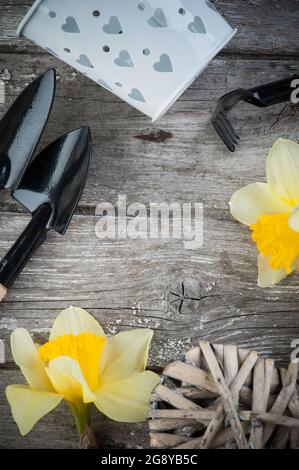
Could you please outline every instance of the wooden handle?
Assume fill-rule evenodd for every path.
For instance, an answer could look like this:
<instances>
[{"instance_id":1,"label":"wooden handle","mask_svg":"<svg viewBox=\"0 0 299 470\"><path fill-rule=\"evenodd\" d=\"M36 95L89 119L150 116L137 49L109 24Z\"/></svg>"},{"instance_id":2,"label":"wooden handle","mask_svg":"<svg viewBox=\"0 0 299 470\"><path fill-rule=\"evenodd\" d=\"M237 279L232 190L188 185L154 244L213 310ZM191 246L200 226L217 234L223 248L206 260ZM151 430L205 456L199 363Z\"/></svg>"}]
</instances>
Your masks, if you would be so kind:
<instances>
[{"instance_id":1,"label":"wooden handle","mask_svg":"<svg viewBox=\"0 0 299 470\"><path fill-rule=\"evenodd\" d=\"M3 300L7 293L7 288L4 286L0 284L0 303Z\"/></svg>"}]
</instances>

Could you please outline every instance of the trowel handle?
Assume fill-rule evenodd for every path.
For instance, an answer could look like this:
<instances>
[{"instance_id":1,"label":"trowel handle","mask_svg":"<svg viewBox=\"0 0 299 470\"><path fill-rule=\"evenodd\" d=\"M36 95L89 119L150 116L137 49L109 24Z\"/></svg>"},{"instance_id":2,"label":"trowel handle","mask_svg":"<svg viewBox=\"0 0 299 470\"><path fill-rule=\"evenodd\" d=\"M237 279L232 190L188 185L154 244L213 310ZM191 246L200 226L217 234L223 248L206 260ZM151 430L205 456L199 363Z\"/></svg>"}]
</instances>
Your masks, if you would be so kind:
<instances>
[{"instance_id":1,"label":"trowel handle","mask_svg":"<svg viewBox=\"0 0 299 470\"><path fill-rule=\"evenodd\" d=\"M43 205L36 210L33 214L32 219L18 239L7 254L0 263L0 301L4 298L8 290L12 285L31 257L44 241L47 235L47 223L51 213L51 209L47 205Z\"/></svg>"},{"instance_id":2,"label":"trowel handle","mask_svg":"<svg viewBox=\"0 0 299 470\"><path fill-rule=\"evenodd\" d=\"M298 87L298 83L299 75L294 75L285 79L273 82L260 86L251 89L247 91L249 93L249 97L244 100L248 102L256 105L262 107L267 107L276 104L285 102L290 101L293 91Z\"/></svg>"}]
</instances>

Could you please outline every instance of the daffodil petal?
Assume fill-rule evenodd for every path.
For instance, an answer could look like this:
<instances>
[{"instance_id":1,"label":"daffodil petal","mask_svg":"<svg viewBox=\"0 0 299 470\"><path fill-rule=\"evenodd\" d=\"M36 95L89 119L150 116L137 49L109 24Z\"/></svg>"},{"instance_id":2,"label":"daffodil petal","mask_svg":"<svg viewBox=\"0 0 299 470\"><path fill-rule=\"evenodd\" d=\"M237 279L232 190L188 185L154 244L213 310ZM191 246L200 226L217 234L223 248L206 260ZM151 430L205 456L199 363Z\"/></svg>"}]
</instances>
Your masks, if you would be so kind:
<instances>
[{"instance_id":1,"label":"daffodil petal","mask_svg":"<svg viewBox=\"0 0 299 470\"><path fill-rule=\"evenodd\" d=\"M292 209L292 210L290 214L288 223L290 228L295 231L298 232L299 232L299 204Z\"/></svg>"},{"instance_id":2,"label":"daffodil petal","mask_svg":"<svg viewBox=\"0 0 299 470\"><path fill-rule=\"evenodd\" d=\"M299 204L299 187L298 183L299 177L299 144L290 140L280 139L279 138L273 146L267 158L266 169L268 183L272 192L283 201L291 205Z\"/></svg>"},{"instance_id":3,"label":"daffodil petal","mask_svg":"<svg viewBox=\"0 0 299 470\"><path fill-rule=\"evenodd\" d=\"M79 383L69 375L63 373L56 369L52 368L46 368L47 372L50 379L55 389L59 394L63 395L64 399L70 402L76 403L77 402L83 401L83 397L82 388L81 384Z\"/></svg>"},{"instance_id":4,"label":"daffodil petal","mask_svg":"<svg viewBox=\"0 0 299 470\"><path fill-rule=\"evenodd\" d=\"M28 331L22 328L17 328L11 335L11 349L15 362L20 368L23 374L31 388L37 390L41 390L53 392L53 388L45 370L45 365L39 357L37 349Z\"/></svg>"},{"instance_id":5,"label":"daffodil petal","mask_svg":"<svg viewBox=\"0 0 299 470\"><path fill-rule=\"evenodd\" d=\"M288 275L286 270L283 268L275 270L270 267L269 262L269 258L264 256L260 254L258 260L258 285L263 288L271 287L278 283Z\"/></svg>"},{"instance_id":6,"label":"daffodil petal","mask_svg":"<svg viewBox=\"0 0 299 470\"><path fill-rule=\"evenodd\" d=\"M25 435L30 432L34 425L43 417L55 408L61 401L63 397L55 393L33 390L30 387L22 385L9 385L6 389L6 396L11 408L13 417L19 428L21 434Z\"/></svg>"},{"instance_id":7,"label":"daffodil petal","mask_svg":"<svg viewBox=\"0 0 299 470\"><path fill-rule=\"evenodd\" d=\"M95 396L90 389L85 379L79 364L78 362L71 358L66 356L60 356L50 361L49 366L46 370L49 377L57 393L63 395L66 400L74 402L78 401L82 401L85 403L89 403L95 401Z\"/></svg>"},{"instance_id":8,"label":"daffodil petal","mask_svg":"<svg viewBox=\"0 0 299 470\"><path fill-rule=\"evenodd\" d=\"M145 370L147 363L150 343L153 336L153 331L149 329L136 329L131 331L121 332L110 339L104 349L102 358L100 362L100 383L108 383L121 380L134 374Z\"/></svg>"},{"instance_id":9,"label":"daffodil petal","mask_svg":"<svg viewBox=\"0 0 299 470\"><path fill-rule=\"evenodd\" d=\"M148 414L150 397L153 390L158 384L160 380L158 375L150 371L146 371L134 375L118 382L102 385L96 393L95 405L103 414L116 421L123 422L141 422L146 420Z\"/></svg>"},{"instance_id":10,"label":"daffodil petal","mask_svg":"<svg viewBox=\"0 0 299 470\"><path fill-rule=\"evenodd\" d=\"M256 223L261 214L267 214L284 213L290 211L290 206L282 201L272 193L268 184L264 183L258 182L246 186L235 192L232 197L229 204L230 206L230 211L233 217L240 222L248 226Z\"/></svg>"},{"instance_id":11,"label":"daffodil petal","mask_svg":"<svg viewBox=\"0 0 299 470\"><path fill-rule=\"evenodd\" d=\"M91 316L88 312L83 309L76 307L69 307L61 312L58 316L54 322L50 335L50 340L52 340L59 336L63 336L65 334L71 334L78 335L86 332L93 333L99 336L106 336L102 328L95 318Z\"/></svg>"}]
</instances>

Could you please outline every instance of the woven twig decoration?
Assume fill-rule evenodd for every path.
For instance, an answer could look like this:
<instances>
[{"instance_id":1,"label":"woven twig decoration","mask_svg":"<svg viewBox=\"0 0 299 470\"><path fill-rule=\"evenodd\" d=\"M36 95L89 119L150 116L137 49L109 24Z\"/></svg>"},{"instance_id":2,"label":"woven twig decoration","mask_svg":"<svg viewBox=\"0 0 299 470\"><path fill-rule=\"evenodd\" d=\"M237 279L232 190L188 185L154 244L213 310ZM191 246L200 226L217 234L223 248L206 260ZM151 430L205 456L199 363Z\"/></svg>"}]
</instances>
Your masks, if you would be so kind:
<instances>
[{"instance_id":1,"label":"woven twig decoration","mask_svg":"<svg viewBox=\"0 0 299 470\"><path fill-rule=\"evenodd\" d=\"M151 447L158 448L192 449L211 448L299 448L299 403L298 364L290 363L287 369L280 369L276 367L273 360L260 358L256 352L238 348L234 345L212 345L205 341L201 341L198 347L187 352L184 362L176 361L167 365L163 372L163 381L155 390L152 396L152 404L149 418L150 440Z\"/></svg>"}]
</instances>

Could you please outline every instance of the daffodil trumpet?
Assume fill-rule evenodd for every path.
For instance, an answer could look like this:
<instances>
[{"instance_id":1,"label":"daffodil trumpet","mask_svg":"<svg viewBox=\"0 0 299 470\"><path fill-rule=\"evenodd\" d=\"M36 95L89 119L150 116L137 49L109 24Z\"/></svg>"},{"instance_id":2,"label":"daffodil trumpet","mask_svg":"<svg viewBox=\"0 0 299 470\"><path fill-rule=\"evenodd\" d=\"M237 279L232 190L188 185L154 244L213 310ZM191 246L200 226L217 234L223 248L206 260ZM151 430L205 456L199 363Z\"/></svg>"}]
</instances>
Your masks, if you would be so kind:
<instances>
[{"instance_id":1,"label":"daffodil trumpet","mask_svg":"<svg viewBox=\"0 0 299 470\"><path fill-rule=\"evenodd\" d=\"M137 329L120 333L108 339L99 323L87 312L79 308L71 307L60 313L54 322L48 342L43 345L34 344L29 332L22 328L16 329L11 336L11 346L13 357L27 381L27 385L9 385L6 389L6 396L11 408L12 414L22 435L26 435L39 420L59 405L62 400L66 400L74 416L79 434L82 438L89 426L91 405L94 404L99 411L113 420L123 422L140 422L146 420L151 392L159 382L159 376L151 371L146 370L149 348L153 333L150 329Z\"/></svg>"},{"instance_id":2,"label":"daffodil trumpet","mask_svg":"<svg viewBox=\"0 0 299 470\"><path fill-rule=\"evenodd\" d=\"M273 286L295 270L299 268L299 145L291 140L279 139L272 147L267 157L266 164L266 170L267 182L254 183L244 187L233 194L230 203L230 209L232 216L240 222L249 226L252 231L252 238L256 245L259 252L258 265L258 284L262 287L268 287Z\"/></svg>"}]
</instances>

